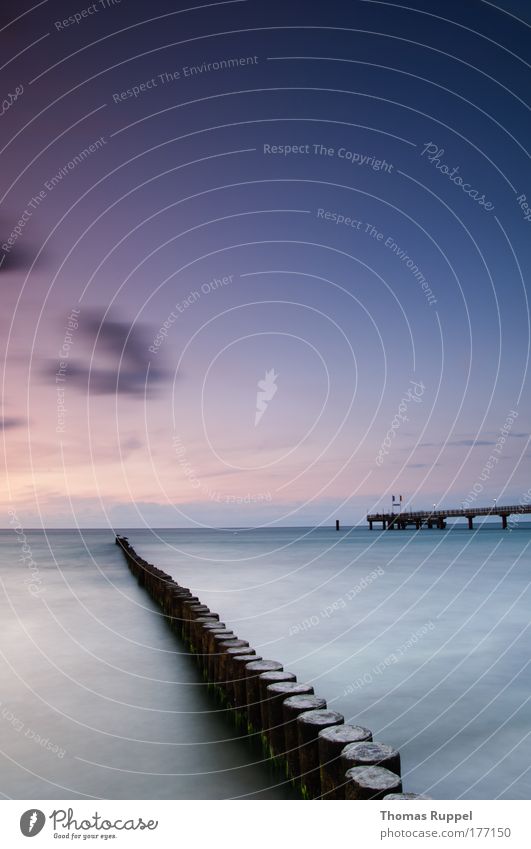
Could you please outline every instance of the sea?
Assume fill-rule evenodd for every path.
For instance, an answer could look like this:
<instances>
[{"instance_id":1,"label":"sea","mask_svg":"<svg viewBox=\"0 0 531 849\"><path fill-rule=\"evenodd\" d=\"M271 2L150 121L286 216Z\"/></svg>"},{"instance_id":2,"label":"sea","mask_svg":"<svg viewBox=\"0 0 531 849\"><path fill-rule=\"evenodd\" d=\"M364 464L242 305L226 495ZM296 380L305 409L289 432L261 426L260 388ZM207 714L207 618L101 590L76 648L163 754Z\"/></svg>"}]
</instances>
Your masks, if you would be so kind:
<instances>
[{"instance_id":1,"label":"sea","mask_svg":"<svg viewBox=\"0 0 531 849\"><path fill-rule=\"evenodd\" d=\"M439 799L530 799L531 793L529 589L530 581L531 525L521 523L504 531L497 525L383 532L363 528L165 529L119 528L140 555L188 587L263 658L280 661L350 722L370 728L376 741L391 744L401 752L404 789ZM0 794L13 799L295 799L287 779L263 760L261 749L233 726L204 683L195 664L156 607L128 570L112 529L32 531L19 527L0 532Z\"/></svg>"}]
</instances>

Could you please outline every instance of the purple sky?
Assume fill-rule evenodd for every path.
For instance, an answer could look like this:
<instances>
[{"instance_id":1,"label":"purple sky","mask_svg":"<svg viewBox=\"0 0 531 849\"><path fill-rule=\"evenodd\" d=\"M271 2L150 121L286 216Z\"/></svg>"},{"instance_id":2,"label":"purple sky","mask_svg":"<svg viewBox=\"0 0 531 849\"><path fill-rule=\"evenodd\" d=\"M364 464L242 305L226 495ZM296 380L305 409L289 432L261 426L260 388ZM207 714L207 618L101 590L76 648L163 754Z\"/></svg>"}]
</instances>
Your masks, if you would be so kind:
<instances>
[{"instance_id":1,"label":"purple sky","mask_svg":"<svg viewBox=\"0 0 531 849\"><path fill-rule=\"evenodd\" d=\"M34 7L8 3L1 15L0 282L2 289L4 489L2 523L9 525L8 509L15 509L26 526L220 525L354 523L399 492L412 506L519 503L529 489L529 280L531 204L527 70L530 30L525 2L419 3L408 11L379 3L233 2L189 7L164 0L149 5L123 0L113 6L44 2Z\"/></svg>"}]
</instances>

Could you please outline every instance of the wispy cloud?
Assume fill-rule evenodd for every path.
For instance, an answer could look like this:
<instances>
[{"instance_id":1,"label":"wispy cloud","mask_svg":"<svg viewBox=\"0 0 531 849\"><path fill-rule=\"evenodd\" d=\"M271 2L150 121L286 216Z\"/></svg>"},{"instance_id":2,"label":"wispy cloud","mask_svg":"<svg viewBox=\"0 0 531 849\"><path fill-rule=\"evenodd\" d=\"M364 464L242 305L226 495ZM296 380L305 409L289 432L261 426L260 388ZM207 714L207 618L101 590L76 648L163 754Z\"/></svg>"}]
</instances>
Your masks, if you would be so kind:
<instances>
[{"instance_id":1,"label":"wispy cloud","mask_svg":"<svg viewBox=\"0 0 531 849\"><path fill-rule=\"evenodd\" d=\"M8 252L0 248L0 273L22 270L28 270L36 255L40 247L38 243L29 238L24 233L24 240L18 239L16 243L10 246ZM9 237L12 233L13 221L8 220L5 216L0 219L0 245L6 242ZM38 262L39 267L43 264L46 254L41 253Z\"/></svg>"},{"instance_id":2,"label":"wispy cloud","mask_svg":"<svg viewBox=\"0 0 531 849\"><path fill-rule=\"evenodd\" d=\"M21 418L15 417L0 417L0 431L5 431L15 429L21 427L26 424L26 420Z\"/></svg>"},{"instance_id":3,"label":"wispy cloud","mask_svg":"<svg viewBox=\"0 0 531 849\"><path fill-rule=\"evenodd\" d=\"M75 343L76 348L90 348L90 356L73 354L66 372L67 384L83 392L98 395L113 395L118 394L136 398L153 395L157 387L169 378L170 372L158 361L154 365L148 350L154 331L141 324L134 324L111 317L102 318L102 314L95 310L83 310L80 316ZM55 363L46 369L46 374L49 379L57 368Z\"/></svg>"},{"instance_id":4,"label":"wispy cloud","mask_svg":"<svg viewBox=\"0 0 531 849\"><path fill-rule=\"evenodd\" d=\"M415 469L416 468L432 468L442 465L439 463L434 463L436 464L428 463L409 463L408 465L407 463L407 468Z\"/></svg>"},{"instance_id":5,"label":"wispy cloud","mask_svg":"<svg viewBox=\"0 0 531 849\"><path fill-rule=\"evenodd\" d=\"M463 438L444 441L428 442L419 443L417 448L430 447L438 448L447 446L462 447L492 446L497 444L496 439L491 439L469 437ZM521 432L507 433L507 437L514 438L528 438L530 434Z\"/></svg>"},{"instance_id":6,"label":"wispy cloud","mask_svg":"<svg viewBox=\"0 0 531 849\"><path fill-rule=\"evenodd\" d=\"M448 441L447 445L460 446L470 447L477 446L490 446L496 444L495 440L467 438L464 439Z\"/></svg>"}]
</instances>

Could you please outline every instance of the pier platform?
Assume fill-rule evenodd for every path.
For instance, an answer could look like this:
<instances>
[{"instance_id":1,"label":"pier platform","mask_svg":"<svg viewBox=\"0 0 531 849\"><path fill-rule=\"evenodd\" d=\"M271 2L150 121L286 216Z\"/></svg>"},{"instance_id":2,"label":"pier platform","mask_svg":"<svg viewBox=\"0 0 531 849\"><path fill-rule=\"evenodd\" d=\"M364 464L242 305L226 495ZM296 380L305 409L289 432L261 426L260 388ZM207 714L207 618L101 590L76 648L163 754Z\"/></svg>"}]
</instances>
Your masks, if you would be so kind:
<instances>
[{"instance_id":1,"label":"pier platform","mask_svg":"<svg viewBox=\"0 0 531 849\"><path fill-rule=\"evenodd\" d=\"M382 523L382 530L405 529L409 527L414 527L419 531L422 527L444 529L447 525L447 518L467 518L469 530L473 530L475 517L481 517L496 516L501 518L502 529L506 529L508 525L508 517L517 514L531 514L531 505L520 505L496 506L481 508L442 509L438 510L388 512L367 514L367 520L372 531L375 523Z\"/></svg>"}]
</instances>

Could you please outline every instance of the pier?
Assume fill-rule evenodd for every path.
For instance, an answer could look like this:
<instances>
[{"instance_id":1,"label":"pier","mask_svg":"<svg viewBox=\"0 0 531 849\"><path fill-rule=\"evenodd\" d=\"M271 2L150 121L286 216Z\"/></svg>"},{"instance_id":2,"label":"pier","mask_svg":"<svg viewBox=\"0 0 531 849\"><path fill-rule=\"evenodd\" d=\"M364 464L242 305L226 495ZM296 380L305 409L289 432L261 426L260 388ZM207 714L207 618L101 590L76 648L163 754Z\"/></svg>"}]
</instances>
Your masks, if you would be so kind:
<instances>
[{"instance_id":1,"label":"pier","mask_svg":"<svg viewBox=\"0 0 531 849\"><path fill-rule=\"evenodd\" d=\"M342 714L328 708L327 701L314 693L313 684L299 682L295 674L285 670L282 662L262 658L248 642L239 638L186 587L182 587L169 575L141 558L135 551L126 537L117 536L115 541L120 548L131 572L163 612L169 627L179 636L200 668L212 698L228 712L240 733L259 743L264 758L275 772L279 781L288 779L304 799L429 799L429 796L403 792L400 753L388 744L374 741L372 732L365 727L345 723Z\"/></svg>"},{"instance_id":2,"label":"pier","mask_svg":"<svg viewBox=\"0 0 531 849\"><path fill-rule=\"evenodd\" d=\"M369 524L369 529L373 530L374 523L382 523L382 530L405 529L412 526L419 530L423 527L445 529L447 525L447 518L467 518L469 530L474 530L474 518L479 517L496 516L501 518L501 525L504 530L508 527L508 517L517 514L531 514L531 505L522 505L494 506L486 508L470 508L415 511L386 512L369 514L366 517Z\"/></svg>"}]
</instances>

